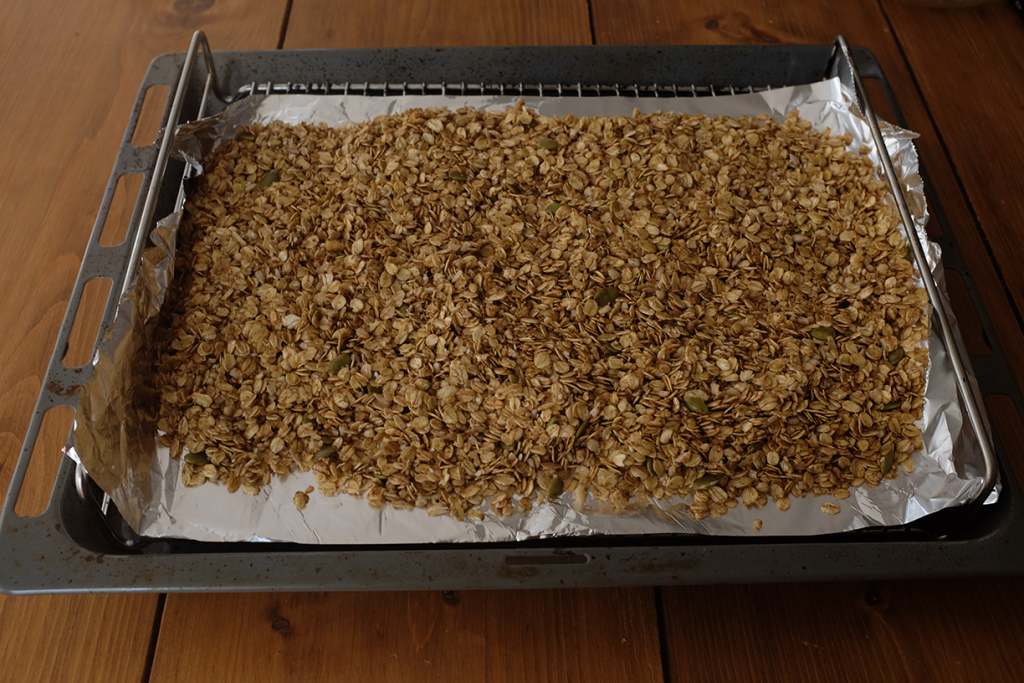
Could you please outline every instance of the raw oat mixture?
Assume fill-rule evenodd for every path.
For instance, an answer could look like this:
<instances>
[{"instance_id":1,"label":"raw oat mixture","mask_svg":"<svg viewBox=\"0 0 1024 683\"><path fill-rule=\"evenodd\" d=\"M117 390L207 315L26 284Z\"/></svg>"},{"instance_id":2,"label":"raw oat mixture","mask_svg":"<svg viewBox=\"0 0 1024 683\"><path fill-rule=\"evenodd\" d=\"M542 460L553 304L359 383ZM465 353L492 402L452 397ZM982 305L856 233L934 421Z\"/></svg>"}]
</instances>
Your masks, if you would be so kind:
<instances>
[{"instance_id":1,"label":"raw oat mixture","mask_svg":"<svg viewBox=\"0 0 1024 683\"><path fill-rule=\"evenodd\" d=\"M179 240L175 285L157 369L162 402L159 426L190 487L214 480L253 495L293 470L314 470L320 493L365 495L370 503L480 520L482 502L503 517L566 490L581 504L587 493L617 508L680 496L693 518L720 517L735 505L789 507L791 496L829 494L839 499L914 466L927 365L928 298L918 287L881 180L865 157L847 149L851 139L819 133L794 113L779 124L775 120L655 114L608 118L542 117L520 106L501 112L416 110L339 128L275 123L245 127L206 159ZM298 491L294 502L304 508L310 491Z\"/></svg>"}]
</instances>

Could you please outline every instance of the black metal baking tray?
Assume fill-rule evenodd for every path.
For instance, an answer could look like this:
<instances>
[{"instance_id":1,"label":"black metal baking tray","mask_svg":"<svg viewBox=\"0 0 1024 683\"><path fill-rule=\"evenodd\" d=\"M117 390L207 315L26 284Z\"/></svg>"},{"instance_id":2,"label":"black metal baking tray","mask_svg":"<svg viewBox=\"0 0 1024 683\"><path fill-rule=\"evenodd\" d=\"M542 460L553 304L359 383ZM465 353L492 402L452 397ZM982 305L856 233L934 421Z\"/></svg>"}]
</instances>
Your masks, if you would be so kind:
<instances>
[{"instance_id":1,"label":"black metal baking tray","mask_svg":"<svg viewBox=\"0 0 1024 683\"><path fill-rule=\"evenodd\" d=\"M0 590L6 593L164 591L336 590L651 585L1018 574L1024 571L1024 517L1020 491L997 433L992 435L1004 488L997 504L945 510L906 527L863 530L834 536L789 538L731 538L700 536L571 537L511 543L344 546L307 546L279 543L217 543L137 537L87 476L76 479L75 463L63 458L48 507L40 516L22 517L13 512L43 416L50 407L75 404L75 390L90 367L67 368L61 363L84 284L119 264L100 329L109 327L134 248L129 238L120 246L102 247L98 242L119 177L132 172L144 175L130 233L151 226L141 218L170 213L184 167L172 159L147 211L145 193L161 155L157 144L136 148L130 143L146 93L153 86L170 86L162 125L166 128L185 53L156 57L140 87L25 442L0 521ZM474 94L501 89L531 93L559 87L583 97L624 92L636 96L696 96L813 82L834 67L832 46L546 47L212 52L223 92L339 92L460 91ZM1008 394L1021 412L1024 402L937 198L930 196L932 212L944 230L940 242L946 268L961 272L993 353L970 357L982 394ZM874 56L860 47L849 50L863 78L879 81L899 124L903 124L897 101ZM206 71L196 68L182 90L180 122L196 118L204 99ZM215 113L225 105L210 97L208 113Z\"/></svg>"}]
</instances>

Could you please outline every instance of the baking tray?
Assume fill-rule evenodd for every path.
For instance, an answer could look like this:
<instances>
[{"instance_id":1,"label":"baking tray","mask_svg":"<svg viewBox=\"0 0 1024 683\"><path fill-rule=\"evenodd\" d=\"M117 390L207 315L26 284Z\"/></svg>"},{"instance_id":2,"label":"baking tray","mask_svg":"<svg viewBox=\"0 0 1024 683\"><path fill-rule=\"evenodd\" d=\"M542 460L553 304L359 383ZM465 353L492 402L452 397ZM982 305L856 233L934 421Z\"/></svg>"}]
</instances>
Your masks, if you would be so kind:
<instances>
[{"instance_id":1,"label":"baking tray","mask_svg":"<svg viewBox=\"0 0 1024 683\"><path fill-rule=\"evenodd\" d=\"M148 89L169 85L161 127L186 121L223 110L224 100L254 92L332 93L509 93L593 96L626 94L643 97L707 96L813 82L829 75L879 82L900 125L904 125L894 94L872 53L839 40L832 46L543 47L210 52L198 33L189 52L165 55L154 59L140 87L43 385L0 520L0 590L7 592L334 590L650 585L1015 574L1024 571L1024 520L1020 492L997 434L991 436L1003 488L998 503L945 510L907 526L863 530L830 536L757 539L679 535L553 538L511 543L362 546L306 546L282 543L219 543L136 537L96 485L64 457L46 511L36 517L20 517L14 510L44 413L53 406L72 406L92 366L66 367L61 363L84 285L95 277L112 277L113 285L99 330L106 330L154 217L168 214L175 205L184 168L158 144L137 148L130 143ZM944 265L962 275L993 353L970 357L982 396L1009 394L1020 413L1024 402L939 203L930 196L933 216L941 224ZM119 177L132 172L144 176L126 241L108 248L98 243ZM215 65L217 79L210 77L208 65ZM61 457L59 453L42 453L37 457Z\"/></svg>"}]
</instances>

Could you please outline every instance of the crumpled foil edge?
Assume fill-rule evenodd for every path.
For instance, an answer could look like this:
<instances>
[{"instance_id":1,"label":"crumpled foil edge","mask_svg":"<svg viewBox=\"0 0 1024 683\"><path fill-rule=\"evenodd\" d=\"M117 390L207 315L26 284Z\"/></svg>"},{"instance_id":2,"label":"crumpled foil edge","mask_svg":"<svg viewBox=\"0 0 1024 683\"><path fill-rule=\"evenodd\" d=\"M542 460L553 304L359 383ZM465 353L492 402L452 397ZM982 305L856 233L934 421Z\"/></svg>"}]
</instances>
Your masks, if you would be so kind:
<instances>
[{"instance_id":1,"label":"crumpled foil edge","mask_svg":"<svg viewBox=\"0 0 1024 683\"><path fill-rule=\"evenodd\" d=\"M314 493L304 511L295 509L291 493L315 484L312 473L297 473L277 480L255 497L228 494L225 486L184 487L180 479L180 462L170 459L166 448L156 446L155 407L146 389L148 364L132 360L145 350L173 269L174 240L179 214L161 221L153 235L156 246L146 252L137 285L122 303L117 319L98 350L93 377L83 390L70 455L77 455L131 525L141 535L182 537L210 541L282 541L343 544L501 541L567 535L695 534L753 536L755 519L764 523L760 535L785 536L825 534L873 526L905 524L938 510L968 501L980 492L982 467L976 436L963 419L950 360L932 325L928 379L922 428L926 452L915 454L915 471L874 487L853 489L835 517L821 514L820 503L836 500L830 496L794 498L789 512L736 508L723 518L695 521L686 514L684 501L677 499L615 511L589 497L578 510L571 492L537 506L531 513L500 520L484 506L485 519L480 524L427 515L426 511L372 510L364 500L343 495L331 499ZM837 78L819 83L742 95L695 99L587 98L524 98L527 106L545 115L631 115L635 108L735 116L768 113L779 118L795 108L818 129L852 133L852 148L873 147L866 122ZM201 159L243 124L278 120L293 123L360 121L414 107L450 107L505 108L519 98L452 96L338 97L272 96L247 98L219 115L178 128L175 153L201 172ZM945 297L944 278L938 246L926 240L927 209L913 140L917 135L881 122L888 151L899 173L930 268ZM882 170L876 150L871 152L877 169Z\"/></svg>"}]
</instances>

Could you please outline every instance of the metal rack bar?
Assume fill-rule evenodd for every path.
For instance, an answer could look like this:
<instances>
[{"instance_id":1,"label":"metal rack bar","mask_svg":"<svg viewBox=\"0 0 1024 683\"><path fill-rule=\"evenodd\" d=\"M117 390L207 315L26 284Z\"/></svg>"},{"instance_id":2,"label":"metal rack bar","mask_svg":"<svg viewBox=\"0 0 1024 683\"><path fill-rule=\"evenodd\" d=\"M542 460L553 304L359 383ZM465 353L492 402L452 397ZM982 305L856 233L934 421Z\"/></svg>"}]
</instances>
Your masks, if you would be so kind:
<instances>
[{"instance_id":1,"label":"metal rack bar","mask_svg":"<svg viewBox=\"0 0 1024 683\"><path fill-rule=\"evenodd\" d=\"M978 440L985 465L983 487L965 508L965 516L969 516L979 505L983 504L997 483L999 473L998 462L983 415L983 409L978 401L968 378L967 366L961 356L960 348L953 334L949 313L945 309L938 287L927 264L924 249L883 139L879 124L850 51L850 47L844 36L838 35L834 43L828 66L829 71L842 65L848 67L848 74L879 154L884 172L894 199L920 274L931 303L934 316L939 324L941 337L952 362L957 387L971 426ZM842 62L836 60L840 54L843 58Z\"/></svg>"}]
</instances>

